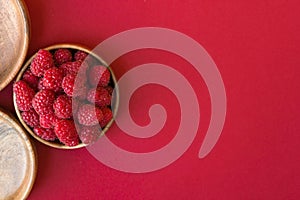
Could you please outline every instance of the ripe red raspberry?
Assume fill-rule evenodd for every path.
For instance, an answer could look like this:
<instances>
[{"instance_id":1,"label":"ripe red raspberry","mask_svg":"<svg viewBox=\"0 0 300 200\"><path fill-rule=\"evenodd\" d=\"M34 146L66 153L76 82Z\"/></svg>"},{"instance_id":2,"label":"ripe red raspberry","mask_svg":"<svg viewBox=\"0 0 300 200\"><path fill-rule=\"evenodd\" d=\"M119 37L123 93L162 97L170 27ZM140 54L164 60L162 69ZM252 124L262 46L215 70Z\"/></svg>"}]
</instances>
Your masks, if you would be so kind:
<instances>
[{"instance_id":1,"label":"ripe red raspberry","mask_svg":"<svg viewBox=\"0 0 300 200\"><path fill-rule=\"evenodd\" d=\"M75 61L73 62L69 62L62 64L59 68L63 70L65 75L70 74L77 74L78 72L82 73L82 75L86 76L86 72L88 68L88 64L86 62L82 61Z\"/></svg>"},{"instance_id":2,"label":"ripe red raspberry","mask_svg":"<svg viewBox=\"0 0 300 200\"><path fill-rule=\"evenodd\" d=\"M17 81L19 82L14 83L13 90L16 96L16 103L19 110L24 111L29 111L31 107L32 107L31 102L35 94L34 90L27 85L27 83L22 80Z\"/></svg>"},{"instance_id":3,"label":"ripe red raspberry","mask_svg":"<svg viewBox=\"0 0 300 200\"><path fill-rule=\"evenodd\" d=\"M72 56L71 52L67 49L59 49L57 50L56 50L53 57L54 57L54 61L57 66L70 61L72 60Z\"/></svg>"},{"instance_id":4,"label":"ripe red raspberry","mask_svg":"<svg viewBox=\"0 0 300 200\"><path fill-rule=\"evenodd\" d=\"M86 56L87 58L87 53L84 52L79 50L80 51L78 51L75 53L74 58L76 61L81 60L81 61L85 60Z\"/></svg>"},{"instance_id":5,"label":"ripe red raspberry","mask_svg":"<svg viewBox=\"0 0 300 200\"><path fill-rule=\"evenodd\" d=\"M49 113L51 114L40 115L39 118L39 123L41 127L46 128L53 128L55 125L60 119L58 119L56 115L53 113Z\"/></svg>"},{"instance_id":6,"label":"ripe red raspberry","mask_svg":"<svg viewBox=\"0 0 300 200\"><path fill-rule=\"evenodd\" d=\"M101 135L102 131L100 130L98 125L94 125L96 126L82 126L79 135L79 137L82 142L82 143L87 144L91 144L96 142L100 135Z\"/></svg>"},{"instance_id":7,"label":"ripe red raspberry","mask_svg":"<svg viewBox=\"0 0 300 200\"><path fill-rule=\"evenodd\" d=\"M31 71L34 75L39 77L43 76L46 70L52 67L54 67L54 62L52 56L52 55L49 51L41 49L38 52L31 63L30 67Z\"/></svg>"},{"instance_id":8,"label":"ripe red raspberry","mask_svg":"<svg viewBox=\"0 0 300 200\"><path fill-rule=\"evenodd\" d=\"M87 99L87 95L88 89L87 87L83 87L80 89L80 93L77 97L78 100L85 101Z\"/></svg>"},{"instance_id":9,"label":"ripe red raspberry","mask_svg":"<svg viewBox=\"0 0 300 200\"><path fill-rule=\"evenodd\" d=\"M38 90L42 90L46 89L43 85L43 77L41 77L38 82L38 88L37 86Z\"/></svg>"},{"instance_id":10,"label":"ripe red raspberry","mask_svg":"<svg viewBox=\"0 0 300 200\"><path fill-rule=\"evenodd\" d=\"M84 104L79 107L77 114L77 118L79 123L86 126L92 126L98 124L98 121L101 121L103 117L103 115L101 109L93 106L94 105L88 104Z\"/></svg>"},{"instance_id":11,"label":"ripe red raspberry","mask_svg":"<svg viewBox=\"0 0 300 200\"><path fill-rule=\"evenodd\" d=\"M64 144L68 146L75 146L79 144L79 139L75 126L74 122L70 120L66 120L65 119L61 120L57 123L56 124L54 128L55 133L60 141Z\"/></svg>"},{"instance_id":12,"label":"ripe red raspberry","mask_svg":"<svg viewBox=\"0 0 300 200\"><path fill-rule=\"evenodd\" d=\"M30 126L31 127L35 127L39 125L39 115L32 109L28 110L30 111L25 111L21 113L22 118L26 124Z\"/></svg>"},{"instance_id":13,"label":"ripe red raspberry","mask_svg":"<svg viewBox=\"0 0 300 200\"><path fill-rule=\"evenodd\" d=\"M62 86L61 88L63 78L64 76L62 71L55 67L48 69L44 74L43 81L42 83L45 89L54 90L52 91L57 92L61 90L62 90Z\"/></svg>"},{"instance_id":14,"label":"ripe red raspberry","mask_svg":"<svg viewBox=\"0 0 300 200\"><path fill-rule=\"evenodd\" d=\"M54 112L53 108L53 104L55 99L55 94L53 91L49 90L40 90L34 97L32 100L32 103L33 107L38 114L41 115L49 114Z\"/></svg>"},{"instance_id":15,"label":"ripe red raspberry","mask_svg":"<svg viewBox=\"0 0 300 200\"><path fill-rule=\"evenodd\" d=\"M107 86L110 80L110 72L108 68L104 66L98 65L96 65L91 68L88 73L88 80L91 86L95 87L98 86L103 86L101 87Z\"/></svg>"},{"instance_id":16,"label":"ripe red raspberry","mask_svg":"<svg viewBox=\"0 0 300 200\"><path fill-rule=\"evenodd\" d=\"M64 77L62 83L62 87L65 93L69 96L75 97L83 94L84 95L86 89L85 82L85 77L79 76L80 75L76 76L75 74L68 74L68 75ZM76 82L76 86L75 84Z\"/></svg>"},{"instance_id":17,"label":"ripe red raspberry","mask_svg":"<svg viewBox=\"0 0 300 200\"><path fill-rule=\"evenodd\" d=\"M33 75L33 74L30 70L29 68L28 70L26 70L22 77L22 81L23 79L29 86L35 90L36 90L38 86L39 78L37 76Z\"/></svg>"},{"instance_id":18,"label":"ripe red raspberry","mask_svg":"<svg viewBox=\"0 0 300 200\"><path fill-rule=\"evenodd\" d=\"M57 138L55 133L53 129L47 129L40 127L35 127L34 130L35 134L41 138L48 141L53 141Z\"/></svg>"},{"instance_id":19,"label":"ripe red raspberry","mask_svg":"<svg viewBox=\"0 0 300 200\"><path fill-rule=\"evenodd\" d=\"M104 128L110 121L113 117L113 114L110 108L106 107L102 108L101 110L103 114L103 117L101 121L99 121L101 128Z\"/></svg>"},{"instance_id":20,"label":"ripe red raspberry","mask_svg":"<svg viewBox=\"0 0 300 200\"><path fill-rule=\"evenodd\" d=\"M111 96L108 91L104 88L103 87L99 87L95 89L90 89L87 94L87 100L92 103L94 103L98 106L100 107L104 107L110 105L111 103Z\"/></svg>"},{"instance_id":21,"label":"ripe red raspberry","mask_svg":"<svg viewBox=\"0 0 300 200\"><path fill-rule=\"evenodd\" d=\"M109 86L105 87L105 88L111 96L113 94L113 90L114 90L111 86Z\"/></svg>"},{"instance_id":22,"label":"ripe red raspberry","mask_svg":"<svg viewBox=\"0 0 300 200\"><path fill-rule=\"evenodd\" d=\"M58 118L65 119L70 118L72 115L72 98L67 96L68 95L61 95L57 97L53 105L54 110L55 114Z\"/></svg>"}]
</instances>

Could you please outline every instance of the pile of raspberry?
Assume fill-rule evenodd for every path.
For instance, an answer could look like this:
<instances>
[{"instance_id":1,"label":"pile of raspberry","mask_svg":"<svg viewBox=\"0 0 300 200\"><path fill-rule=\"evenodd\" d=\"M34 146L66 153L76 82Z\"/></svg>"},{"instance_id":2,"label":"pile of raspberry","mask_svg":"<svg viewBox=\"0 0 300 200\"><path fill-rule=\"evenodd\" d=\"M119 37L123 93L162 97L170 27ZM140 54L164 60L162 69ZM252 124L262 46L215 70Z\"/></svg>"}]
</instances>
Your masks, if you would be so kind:
<instances>
[{"instance_id":1,"label":"pile of raspberry","mask_svg":"<svg viewBox=\"0 0 300 200\"><path fill-rule=\"evenodd\" d=\"M109 123L113 116L111 109L111 102L113 86L109 69L94 58L90 57L85 52L78 50L62 48L57 50L49 51L41 49L35 56L32 61L29 68L25 71L21 79L14 83L13 90L15 94L17 107L21 112L22 119L33 131L36 135L45 140L50 141L56 141L68 146L75 146L81 143L90 144L96 141L101 133L101 128L103 128Z\"/></svg>"}]
</instances>

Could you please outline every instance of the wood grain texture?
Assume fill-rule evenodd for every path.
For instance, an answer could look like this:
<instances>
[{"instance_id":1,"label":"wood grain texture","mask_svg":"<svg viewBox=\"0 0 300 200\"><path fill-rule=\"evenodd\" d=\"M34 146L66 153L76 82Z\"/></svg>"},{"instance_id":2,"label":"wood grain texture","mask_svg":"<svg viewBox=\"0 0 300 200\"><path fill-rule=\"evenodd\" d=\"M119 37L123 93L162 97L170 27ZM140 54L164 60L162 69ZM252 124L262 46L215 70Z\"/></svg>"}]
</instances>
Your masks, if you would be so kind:
<instances>
[{"instance_id":1,"label":"wood grain texture","mask_svg":"<svg viewBox=\"0 0 300 200\"><path fill-rule=\"evenodd\" d=\"M10 116L0 109L0 199L25 199L29 193L33 185L35 178L37 169L36 154L34 149L25 132L15 120L15 119Z\"/></svg>"},{"instance_id":2,"label":"wood grain texture","mask_svg":"<svg viewBox=\"0 0 300 200\"><path fill-rule=\"evenodd\" d=\"M0 3L0 66L0 90L2 90L15 76L21 67L25 59L27 53L29 40L29 19L27 14L27 10L24 4L21 0L1 0Z\"/></svg>"}]
</instances>

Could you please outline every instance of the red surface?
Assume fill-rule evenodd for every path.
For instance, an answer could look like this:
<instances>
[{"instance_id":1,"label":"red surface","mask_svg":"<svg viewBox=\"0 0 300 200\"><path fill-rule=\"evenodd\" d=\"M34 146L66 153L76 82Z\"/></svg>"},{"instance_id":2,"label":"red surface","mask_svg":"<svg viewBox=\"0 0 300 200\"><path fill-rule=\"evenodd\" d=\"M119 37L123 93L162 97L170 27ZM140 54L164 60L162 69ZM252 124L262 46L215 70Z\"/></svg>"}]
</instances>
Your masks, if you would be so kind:
<instances>
[{"instance_id":1,"label":"red surface","mask_svg":"<svg viewBox=\"0 0 300 200\"><path fill-rule=\"evenodd\" d=\"M300 155L299 151L300 141L299 137L300 129L300 85L299 81L300 73L300 5L298 1L271 0L267 1L254 0L250 1L205 1L170 1L139 0L121 1L83 1L75 0L57 1L53 0L43 1L26 0L31 19L32 31L28 57L40 48L56 43L66 42L71 43L81 43L93 47L105 39L119 32L138 27L153 26L169 28L179 31L193 38L203 45L215 61L223 78L226 89L228 101L226 124L219 141L211 153L201 161L197 156L202 140L208 126L210 111L210 103L207 90L201 77L194 74L195 70L185 61L170 53L154 50L137 51L123 56L115 62L112 66L118 77L136 65L149 62L160 62L173 67L185 75L193 86L198 96L202 113L198 135L189 149L180 159L164 169L146 174L133 174L117 171L102 164L89 154L86 149L67 151L52 149L35 141L38 153L39 166L37 178L29 199L216 199L300 199ZM114 125L111 131L118 134L108 136L123 148L139 152L145 152L160 148L174 137L179 119L179 105L173 94L164 88L157 86L146 86L137 91L133 97L131 107L133 117L140 125L148 122L147 113L149 105L157 102L152 91L158 90L166 92L156 94L164 100L159 100L173 116L169 118L163 131L151 139L136 139L126 136ZM0 95L1 106L13 111L11 83Z\"/></svg>"}]
</instances>

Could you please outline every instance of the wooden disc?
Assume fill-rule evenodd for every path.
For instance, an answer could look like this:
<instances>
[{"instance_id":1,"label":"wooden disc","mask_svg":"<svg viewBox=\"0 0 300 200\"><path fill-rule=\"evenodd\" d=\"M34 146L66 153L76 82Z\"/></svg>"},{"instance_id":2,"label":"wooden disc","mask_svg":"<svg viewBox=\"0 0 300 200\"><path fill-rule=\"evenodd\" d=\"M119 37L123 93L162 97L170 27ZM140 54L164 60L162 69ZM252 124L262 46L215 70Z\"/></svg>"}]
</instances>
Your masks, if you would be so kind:
<instances>
[{"instance_id":1,"label":"wooden disc","mask_svg":"<svg viewBox=\"0 0 300 200\"><path fill-rule=\"evenodd\" d=\"M16 120L2 110L0 108L0 199L25 199L30 192L34 182L36 176L37 166L35 150L32 145L28 137L25 132L21 127L16 121Z\"/></svg>"},{"instance_id":2,"label":"wooden disc","mask_svg":"<svg viewBox=\"0 0 300 200\"><path fill-rule=\"evenodd\" d=\"M9 84L16 75L25 59L27 53L29 40L29 19L27 14L27 10L24 4L21 0L1 0L0 3L0 54L0 91L7 85Z\"/></svg>"}]
</instances>

